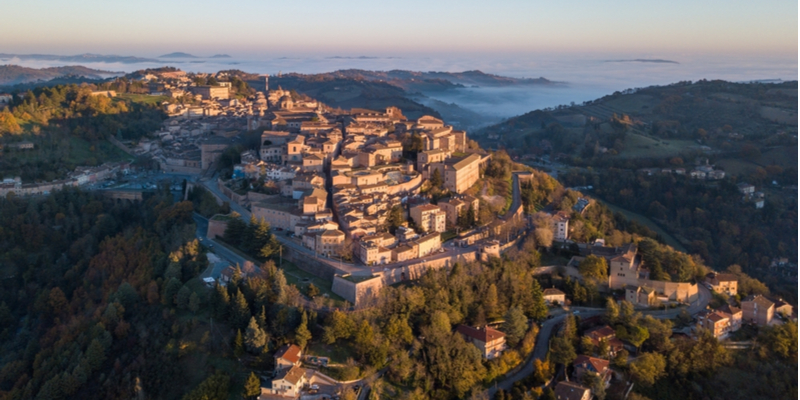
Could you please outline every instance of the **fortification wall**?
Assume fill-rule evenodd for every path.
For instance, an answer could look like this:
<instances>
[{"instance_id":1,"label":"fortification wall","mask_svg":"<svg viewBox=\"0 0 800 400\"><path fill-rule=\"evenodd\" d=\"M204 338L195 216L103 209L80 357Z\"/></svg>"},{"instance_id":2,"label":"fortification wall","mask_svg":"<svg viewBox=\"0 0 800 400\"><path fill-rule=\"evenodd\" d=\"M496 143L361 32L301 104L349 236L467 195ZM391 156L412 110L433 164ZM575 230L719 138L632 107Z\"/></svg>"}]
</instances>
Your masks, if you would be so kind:
<instances>
[{"instance_id":1,"label":"fortification wall","mask_svg":"<svg viewBox=\"0 0 800 400\"><path fill-rule=\"evenodd\" d=\"M422 175L417 173L417 176L411 179L407 182L395 185L389 186L387 189L387 193L391 195L403 192L411 192L417 189L421 186L422 182Z\"/></svg>"},{"instance_id":2,"label":"fortification wall","mask_svg":"<svg viewBox=\"0 0 800 400\"><path fill-rule=\"evenodd\" d=\"M648 280L643 279L638 281L640 286L646 286L654 289L658 294L662 294L666 296L671 300L681 301L687 303L697 300L698 296L698 289L697 284L684 282L672 282Z\"/></svg>"},{"instance_id":3,"label":"fortification wall","mask_svg":"<svg viewBox=\"0 0 800 400\"><path fill-rule=\"evenodd\" d=\"M321 261L310 255L303 252L297 251L288 247L284 247L283 258L292 262L300 269L325 279L332 280L336 274L341 274L344 272L329 264Z\"/></svg>"}]
</instances>

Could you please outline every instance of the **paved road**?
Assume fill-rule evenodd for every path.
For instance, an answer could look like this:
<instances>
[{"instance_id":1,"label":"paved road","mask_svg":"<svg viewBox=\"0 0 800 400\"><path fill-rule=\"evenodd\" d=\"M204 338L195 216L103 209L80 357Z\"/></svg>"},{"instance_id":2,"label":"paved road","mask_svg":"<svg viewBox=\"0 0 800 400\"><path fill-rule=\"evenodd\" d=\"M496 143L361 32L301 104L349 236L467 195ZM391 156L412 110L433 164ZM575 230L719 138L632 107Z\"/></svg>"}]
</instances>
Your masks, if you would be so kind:
<instances>
[{"instance_id":1,"label":"paved road","mask_svg":"<svg viewBox=\"0 0 800 400\"><path fill-rule=\"evenodd\" d=\"M489 398L493 398L495 392L499 389L510 390L515 382L523 379L533 373L533 364L535 359L544 360L549 349L549 342L554 332L554 328L564 321L568 314L563 314L545 321L540 325L540 329L532 355L525 362L524 367L517 372L511 375L488 390L489 394ZM690 304L687 310L691 316L706 308L711 298L711 293L706 287L699 285L698 300ZM650 315L658 319L673 319L681 312L680 308L667 311L645 311L641 313L645 315ZM581 307L573 307L572 310L579 310L581 318L586 318L603 314L606 309Z\"/></svg>"}]
</instances>

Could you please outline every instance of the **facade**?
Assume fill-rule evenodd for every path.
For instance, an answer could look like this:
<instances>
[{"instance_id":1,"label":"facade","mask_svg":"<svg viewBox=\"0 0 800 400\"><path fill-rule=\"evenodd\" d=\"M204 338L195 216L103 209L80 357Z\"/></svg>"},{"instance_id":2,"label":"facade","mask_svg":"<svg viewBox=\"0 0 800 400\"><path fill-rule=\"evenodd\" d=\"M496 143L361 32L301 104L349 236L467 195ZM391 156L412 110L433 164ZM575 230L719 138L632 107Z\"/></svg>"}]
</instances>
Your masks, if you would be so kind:
<instances>
[{"instance_id":1,"label":"facade","mask_svg":"<svg viewBox=\"0 0 800 400\"><path fill-rule=\"evenodd\" d=\"M729 315L723 312L715 311L710 312L704 312L698 315L698 327L706 330L712 333L713 336L718 339L724 339L731 331L731 320Z\"/></svg>"},{"instance_id":2,"label":"facade","mask_svg":"<svg viewBox=\"0 0 800 400\"><path fill-rule=\"evenodd\" d=\"M293 366L292 368L280 370L271 382L271 388L268 390L273 394L293 398L297 398L301 395L301 390L308 381L306 377L306 371L304 368L297 366Z\"/></svg>"},{"instance_id":3,"label":"facade","mask_svg":"<svg viewBox=\"0 0 800 400\"><path fill-rule=\"evenodd\" d=\"M734 297L737 293L738 289L738 279L736 275L728 273L718 273L712 272L707 275L705 280L707 284L711 285L713 290L719 293L724 293Z\"/></svg>"},{"instance_id":4,"label":"facade","mask_svg":"<svg viewBox=\"0 0 800 400\"><path fill-rule=\"evenodd\" d=\"M411 208L410 215L418 227L426 232L445 232L446 230L447 213L439 208L440 207L430 204L423 204Z\"/></svg>"},{"instance_id":5,"label":"facade","mask_svg":"<svg viewBox=\"0 0 800 400\"><path fill-rule=\"evenodd\" d=\"M468 156L460 159L452 159L444 163L444 185L446 189L456 193L462 193L474 185L476 181L480 178L480 165L483 158L478 154L472 154Z\"/></svg>"},{"instance_id":6,"label":"facade","mask_svg":"<svg viewBox=\"0 0 800 400\"><path fill-rule=\"evenodd\" d=\"M655 290L644 286L634 286L628 285L625 289L625 297L628 302L640 307L648 307L656 305L657 302Z\"/></svg>"},{"instance_id":7,"label":"facade","mask_svg":"<svg viewBox=\"0 0 800 400\"><path fill-rule=\"evenodd\" d=\"M565 293L557 289L553 288L549 288L543 290L544 299L547 304L553 304L564 305L566 300Z\"/></svg>"},{"instance_id":8,"label":"facade","mask_svg":"<svg viewBox=\"0 0 800 400\"><path fill-rule=\"evenodd\" d=\"M457 328L457 332L463 336L465 340L476 346L481 352L484 358L489 359L493 359L499 356L506 349L504 333L487 326L480 328L475 328L460 324Z\"/></svg>"},{"instance_id":9,"label":"facade","mask_svg":"<svg viewBox=\"0 0 800 400\"><path fill-rule=\"evenodd\" d=\"M742 310L742 316L743 322L754 323L760 326L766 326L771 322L774 316L775 308L775 304L764 296L760 295L751 295L741 302Z\"/></svg>"},{"instance_id":10,"label":"facade","mask_svg":"<svg viewBox=\"0 0 800 400\"><path fill-rule=\"evenodd\" d=\"M437 206L446 213L447 223L452 226L457 225L459 216L463 213L466 213L471 206L473 210L475 218L477 219L479 208L479 200L472 196L467 195L463 196L455 197L439 200Z\"/></svg>"},{"instance_id":11,"label":"facade","mask_svg":"<svg viewBox=\"0 0 800 400\"><path fill-rule=\"evenodd\" d=\"M553 227L554 239L560 241L566 241L569 237L569 219L570 221L569 213L562 211L560 211L553 216Z\"/></svg>"},{"instance_id":12,"label":"facade","mask_svg":"<svg viewBox=\"0 0 800 400\"><path fill-rule=\"evenodd\" d=\"M229 88L222 86L211 86L206 85L202 86L197 86L193 88L193 93L200 95L205 99L220 99L220 100L229 98Z\"/></svg>"}]
</instances>

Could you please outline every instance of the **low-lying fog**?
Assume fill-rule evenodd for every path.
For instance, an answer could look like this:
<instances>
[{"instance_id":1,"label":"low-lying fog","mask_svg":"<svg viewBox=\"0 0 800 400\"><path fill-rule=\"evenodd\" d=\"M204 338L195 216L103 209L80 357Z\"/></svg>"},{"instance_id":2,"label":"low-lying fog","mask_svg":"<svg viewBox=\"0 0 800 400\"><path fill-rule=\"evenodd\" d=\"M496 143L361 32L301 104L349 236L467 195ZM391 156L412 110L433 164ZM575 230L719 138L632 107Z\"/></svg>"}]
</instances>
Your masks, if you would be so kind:
<instances>
[{"instance_id":1,"label":"low-lying fog","mask_svg":"<svg viewBox=\"0 0 800 400\"><path fill-rule=\"evenodd\" d=\"M248 72L274 74L280 72L319 73L351 68L370 70L401 69L419 71L457 71L476 70L505 76L535 78L541 77L560 83L553 85L524 85L508 87L469 87L446 92L424 93L429 97L462 107L493 119L515 116L537 109L595 99L619 90L630 88L667 84L679 81L706 79L720 79L732 81L769 80L798 80L797 55L784 58L744 57L710 57L681 55L665 56L649 56L645 55L625 56L616 55L605 57L595 55L584 57L551 56L505 57L496 56L476 57L421 56L415 57L272 57L216 59L167 60L154 63L88 63L84 66L98 69L128 72L145 68L169 65L193 72L213 72L229 69L238 69ZM38 68L71 64L55 61L38 61L14 59L0 60L1 64L14 64ZM632 60L658 60L675 62L645 62Z\"/></svg>"}]
</instances>

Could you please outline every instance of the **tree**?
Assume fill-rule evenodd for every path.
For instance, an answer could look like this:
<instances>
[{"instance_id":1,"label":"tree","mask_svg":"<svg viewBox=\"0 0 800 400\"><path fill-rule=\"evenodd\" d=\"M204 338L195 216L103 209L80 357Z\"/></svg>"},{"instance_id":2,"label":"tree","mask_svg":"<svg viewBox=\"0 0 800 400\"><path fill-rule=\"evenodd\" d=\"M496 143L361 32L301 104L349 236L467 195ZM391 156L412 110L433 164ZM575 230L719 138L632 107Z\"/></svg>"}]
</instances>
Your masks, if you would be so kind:
<instances>
[{"instance_id":1,"label":"tree","mask_svg":"<svg viewBox=\"0 0 800 400\"><path fill-rule=\"evenodd\" d=\"M531 305L528 311L529 316L536 321L540 321L547 317L548 311L547 306L544 299L543 292L542 288L537 280L533 279L531 283L531 299L532 297Z\"/></svg>"},{"instance_id":2,"label":"tree","mask_svg":"<svg viewBox=\"0 0 800 400\"><path fill-rule=\"evenodd\" d=\"M100 367L105 362L106 356L106 350L102 343L96 338L91 341L91 342L86 351L85 356L89 366L92 371L97 371Z\"/></svg>"},{"instance_id":3,"label":"tree","mask_svg":"<svg viewBox=\"0 0 800 400\"><path fill-rule=\"evenodd\" d=\"M626 300L622 300L620 304L620 318L619 322L620 322L626 325L632 325L634 318L634 307L632 303Z\"/></svg>"},{"instance_id":4,"label":"tree","mask_svg":"<svg viewBox=\"0 0 800 400\"><path fill-rule=\"evenodd\" d=\"M517 306L512 306L507 312L505 316L505 321L503 324L503 331L505 332L507 340L510 346L516 346L524 336L527 329L527 319L521 309Z\"/></svg>"},{"instance_id":5,"label":"tree","mask_svg":"<svg viewBox=\"0 0 800 400\"><path fill-rule=\"evenodd\" d=\"M242 335L241 330L237 330L237 333L234 339L233 347L234 355L237 357L241 357L244 353L244 348L243 339Z\"/></svg>"},{"instance_id":6,"label":"tree","mask_svg":"<svg viewBox=\"0 0 800 400\"><path fill-rule=\"evenodd\" d=\"M614 325L618 321L619 315L619 308L616 302L612 297L608 297L606 303L606 308L604 316L606 322L610 325Z\"/></svg>"},{"instance_id":7,"label":"tree","mask_svg":"<svg viewBox=\"0 0 800 400\"><path fill-rule=\"evenodd\" d=\"M574 347L570 340L565 337L557 337L551 340L550 351L550 358L553 362L567 366L573 362L577 356Z\"/></svg>"},{"instance_id":8,"label":"tree","mask_svg":"<svg viewBox=\"0 0 800 400\"><path fill-rule=\"evenodd\" d=\"M301 349L304 349L307 343L312 337L311 332L309 331L307 326L308 322L307 314L303 311L301 318L301 323L297 328L295 332L295 340L298 345Z\"/></svg>"},{"instance_id":9,"label":"tree","mask_svg":"<svg viewBox=\"0 0 800 400\"><path fill-rule=\"evenodd\" d=\"M368 353L372 346L374 341L374 332L372 327L370 323L366 319L361 322L356 332L354 339L354 343L359 352L363 355Z\"/></svg>"},{"instance_id":10,"label":"tree","mask_svg":"<svg viewBox=\"0 0 800 400\"><path fill-rule=\"evenodd\" d=\"M183 285L178 292L176 299L176 303L179 309L187 309L189 305L189 300L192 294L191 290L185 285Z\"/></svg>"},{"instance_id":11,"label":"tree","mask_svg":"<svg viewBox=\"0 0 800 400\"><path fill-rule=\"evenodd\" d=\"M261 383L259 379L252 371L245 382L243 391L242 396L247 399L253 399L261 394Z\"/></svg>"},{"instance_id":12,"label":"tree","mask_svg":"<svg viewBox=\"0 0 800 400\"><path fill-rule=\"evenodd\" d=\"M192 293L189 299L189 308L193 313L197 313L200 307L200 301L199 297L196 293Z\"/></svg>"},{"instance_id":13,"label":"tree","mask_svg":"<svg viewBox=\"0 0 800 400\"><path fill-rule=\"evenodd\" d=\"M394 205L391 209L387 217L386 221L388 225L388 229L391 234L395 233L397 228L401 226L405 221L403 215L403 208L399 205Z\"/></svg>"},{"instance_id":14,"label":"tree","mask_svg":"<svg viewBox=\"0 0 800 400\"><path fill-rule=\"evenodd\" d=\"M241 291L237 289L232 301L229 319L232 326L237 329L242 329L246 327L251 317L251 315L247 301Z\"/></svg>"},{"instance_id":15,"label":"tree","mask_svg":"<svg viewBox=\"0 0 800 400\"><path fill-rule=\"evenodd\" d=\"M310 283L307 288L306 291L308 296L312 298L318 296L319 294L320 293L318 288L312 283Z\"/></svg>"},{"instance_id":16,"label":"tree","mask_svg":"<svg viewBox=\"0 0 800 400\"><path fill-rule=\"evenodd\" d=\"M614 357L613 362L614 365L620 368L624 368L628 365L628 361L629 353L627 350L623 349L616 353Z\"/></svg>"},{"instance_id":17,"label":"tree","mask_svg":"<svg viewBox=\"0 0 800 400\"><path fill-rule=\"evenodd\" d=\"M666 361L664 356L656 353L644 353L632 363L630 367L631 375L638 384L649 387L653 385L658 379L665 375Z\"/></svg>"},{"instance_id":18,"label":"tree","mask_svg":"<svg viewBox=\"0 0 800 400\"><path fill-rule=\"evenodd\" d=\"M260 354L265 350L268 340L268 336L258 324L255 318L251 317L247 328L245 332L244 343L248 351L255 354Z\"/></svg>"},{"instance_id":19,"label":"tree","mask_svg":"<svg viewBox=\"0 0 800 400\"><path fill-rule=\"evenodd\" d=\"M578 269L582 276L586 279L597 283L606 282L608 278L608 265L604 257L594 255L590 255L580 262Z\"/></svg>"},{"instance_id":20,"label":"tree","mask_svg":"<svg viewBox=\"0 0 800 400\"><path fill-rule=\"evenodd\" d=\"M500 312L499 308L497 286L493 283L489 286L483 301L483 307L488 320L495 320L500 316Z\"/></svg>"},{"instance_id":21,"label":"tree","mask_svg":"<svg viewBox=\"0 0 800 400\"><path fill-rule=\"evenodd\" d=\"M231 214L231 218L228 222L226 229L222 238L227 242L235 245L240 244L243 238L248 227L246 223L242 220L239 214L233 213Z\"/></svg>"},{"instance_id":22,"label":"tree","mask_svg":"<svg viewBox=\"0 0 800 400\"><path fill-rule=\"evenodd\" d=\"M443 184L443 180L439 169L434 169L430 179L431 187L439 189L441 189Z\"/></svg>"}]
</instances>

